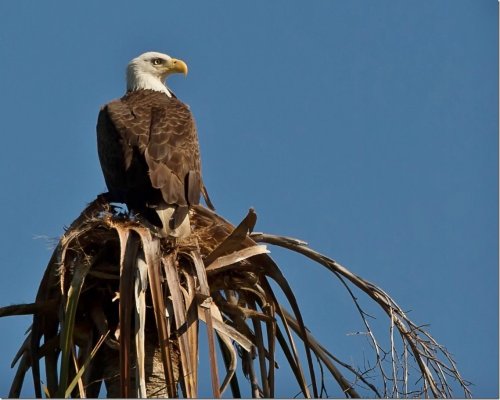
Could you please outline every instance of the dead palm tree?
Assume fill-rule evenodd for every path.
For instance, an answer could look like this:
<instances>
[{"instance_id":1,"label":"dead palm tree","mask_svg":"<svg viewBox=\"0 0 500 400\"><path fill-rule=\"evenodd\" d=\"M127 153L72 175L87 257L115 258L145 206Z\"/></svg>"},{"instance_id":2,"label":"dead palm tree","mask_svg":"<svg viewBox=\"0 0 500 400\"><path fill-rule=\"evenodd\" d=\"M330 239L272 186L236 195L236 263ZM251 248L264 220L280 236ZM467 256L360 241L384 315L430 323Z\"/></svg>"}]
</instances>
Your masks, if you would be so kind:
<instances>
[{"instance_id":1,"label":"dead palm tree","mask_svg":"<svg viewBox=\"0 0 500 400\"><path fill-rule=\"evenodd\" d=\"M275 397L276 353L283 352L303 397L327 397L325 376L330 373L345 397L421 397L453 397L451 380L455 380L465 396L470 396L467 382L462 379L450 354L421 326L415 324L386 292L327 257L316 252L299 240L253 232L257 214L252 209L236 228L216 213L197 205L190 210L193 234L185 239L174 241L160 238L150 224L140 216L120 212L99 195L76 219L61 238L48 264L34 303L0 308L0 316L33 314L33 324L13 363L19 365L9 393L9 397L19 397L26 373L31 368L36 396L59 397L98 397L103 382L108 397L197 397L199 377L208 374L198 368L200 341L207 340L213 397L219 397L229 390L233 397L244 396L242 383L248 384L251 397ZM267 244L280 246L302 254L324 266L344 285L356 306L373 349L373 363L363 369L343 362L318 343L306 328L295 296L279 267L268 254ZM365 292L388 319L390 349L384 350L377 340L357 299L356 291ZM280 303L272 286L279 288L288 304ZM410 370L418 375L417 383L409 383ZM40 366L40 360L44 361L44 380Z\"/></svg>"}]
</instances>

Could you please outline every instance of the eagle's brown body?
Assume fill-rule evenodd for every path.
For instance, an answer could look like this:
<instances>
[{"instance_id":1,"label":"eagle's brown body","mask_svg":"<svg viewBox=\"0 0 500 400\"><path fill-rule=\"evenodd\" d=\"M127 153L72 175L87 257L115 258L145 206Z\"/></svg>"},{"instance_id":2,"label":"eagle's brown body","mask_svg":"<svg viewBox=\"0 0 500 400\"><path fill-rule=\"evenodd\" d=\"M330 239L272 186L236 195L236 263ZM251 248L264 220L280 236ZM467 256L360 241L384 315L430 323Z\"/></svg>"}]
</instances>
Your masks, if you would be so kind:
<instances>
[{"instance_id":1,"label":"eagle's brown body","mask_svg":"<svg viewBox=\"0 0 500 400\"><path fill-rule=\"evenodd\" d=\"M119 100L112 101L102 108L98 117L97 130L98 153L105 180L112 201L126 203L129 208L139 210L161 207L165 205L176 206L175 214L172 219L172 227L178 225L187 214L188 206L199 204L201 194L206 195L201 176L199 146L195 123L188 107L174 96L170 97L166 93L150 90L138 90L129 92Z\"/></svg>"}]
</instances>

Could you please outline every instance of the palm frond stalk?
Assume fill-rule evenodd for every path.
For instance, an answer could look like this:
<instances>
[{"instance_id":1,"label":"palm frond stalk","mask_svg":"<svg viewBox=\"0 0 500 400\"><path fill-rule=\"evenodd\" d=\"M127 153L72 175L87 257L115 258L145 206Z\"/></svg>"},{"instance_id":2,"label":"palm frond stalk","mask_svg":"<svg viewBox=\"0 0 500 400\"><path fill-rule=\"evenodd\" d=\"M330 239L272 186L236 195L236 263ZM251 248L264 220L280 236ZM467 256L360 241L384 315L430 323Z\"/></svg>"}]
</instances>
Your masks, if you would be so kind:
<instances>
[{"instance_id":1,"label":"palm frond stalk","mask_svg":"<svg viewBox=\"0 0 500 400\"><path fill-rule=\"evenodd\" d=\"M159 238L153 227L138 215L120 214L100 195L82 213L66 231L54 251L41 282L35 303L0 308L0 316L33 314L33 324L12 365L19 364L8 396L19 398L27 371L31 368L36 397L98 397L103 383L108 397L198 397L198 379L208 373L199 370L199 351L202 341L206 341L212 396L218 398L229 390L233 397L249 396L271 398L276 396L277 351L281 351L294 376L300 397L327 397L325 375L331 375L345 397L406 397L410 396L453 397L452 386L447 380L453 379L463 391L464 396L470 396L469 385L460 375L450 354L421 326L415 324L386 292L296 239L252 232L256 222L256 214L252 209L237 227L202 206L196 206L189 212L194 232L186 239L173 241ZM374 352L374 364L362 370L342 361L319 344L306 327L294 294L278 265L269 256L268 244L280 246L302 254L327 268L343 283L359 312ZM389 320L390 350L384 351L377 340L353 290L365 292L381 309ZM279 288L287 304L281 304L272 286ZM418 371L418 378L409 383L410 369ZM45 362L45 379L41 377L40 360ZM250 386L242 388L243 380Z\"/></svg>"}]
</instances>

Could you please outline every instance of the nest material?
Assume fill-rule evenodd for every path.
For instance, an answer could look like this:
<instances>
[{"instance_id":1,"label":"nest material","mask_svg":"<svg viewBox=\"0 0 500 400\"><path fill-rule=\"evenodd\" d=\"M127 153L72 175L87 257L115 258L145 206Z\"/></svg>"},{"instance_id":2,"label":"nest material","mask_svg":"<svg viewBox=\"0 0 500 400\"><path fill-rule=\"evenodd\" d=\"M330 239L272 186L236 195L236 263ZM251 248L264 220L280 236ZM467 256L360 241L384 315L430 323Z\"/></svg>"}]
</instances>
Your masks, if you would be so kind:
<instances>
[{"instance_id":1,"label":"nest material","mask_svg":"<svg viewBox=\"0 0 500 400\"><path fill-rule=\"evenodd\" d=\"M360 387L368 397L407 396L453 397L448 378L456 380L466 396L471 395L450 354L421 327L414 324L394 301L383 290L359 277L329 258L314 251L298 240L252 232L257 217L252 209L236 228L215 213L201 206L194 207L189 211L193 232L189 238L182 240L159 239L154 228L139 216L118 215L101 195L85 209L61 238L47 267L34 304L1 308L0 316L30 313L34 315L31 332L12 363L20 362L9 397L19 397L26 371L32 369L36 396L41 398L42 388L50 397L98 397L103 381L109 397L157 397L198 396L200 321L205 324L213 397L220 397L229 387L233 397L242 397L239 374L248 379L251 397L275 397L276 350L282 349L303 397L317 397L327 395L324 379L325 371L330 374L346 397L359 397ZM363 370L342 362L320 345L306 329L295 297L280 269L270 257L263 243L278 245L303 254L328 268L346 287L359 310L374 349L375 359L373 366ZM370 296L389 318L391 350L387 352L382 351L351 289L353 285ZM287 300L291 313L278 301L269 281L275 281ZM412 365L419 371L420 385L416 388L409 384L408 375ZM39 359L45 360L45 379L41 379ZM394 338L396 331L400 337L402 349L397 349ZM297 339L304 345L304 360L296 345ZM217 364L219 350L224 362L223 367ZM379 380L370 379L378 371Z\"/></svg>"}]
</instances>

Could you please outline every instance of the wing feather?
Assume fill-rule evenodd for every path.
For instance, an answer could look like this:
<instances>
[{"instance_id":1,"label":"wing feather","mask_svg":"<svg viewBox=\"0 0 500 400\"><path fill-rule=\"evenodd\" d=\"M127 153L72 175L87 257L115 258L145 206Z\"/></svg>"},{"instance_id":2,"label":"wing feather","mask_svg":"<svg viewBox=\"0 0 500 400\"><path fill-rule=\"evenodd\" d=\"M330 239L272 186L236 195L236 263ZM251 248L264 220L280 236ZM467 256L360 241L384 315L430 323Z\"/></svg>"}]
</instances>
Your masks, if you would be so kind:
<instances>
[{"instance_id":1,"label":"wing feather","mask_svg":"<svg viewBox=\"0 0 500 400\"><path fill-rule=\"evenodd\" d=\"M108 156L100 154L108 151L100 149L99 153L102 167L108 187L111 192L108 181L124 191L134 192L134 196L138 196L137 188L144 188L146 181L151 190L142 190L143 202L153 206L159 196L165 203L183 206L199 204L202 188L199 146L195 124L190 111L187 106L175 98L169 98L165 94L149 90L140 90L129 93L119 100L113 101L103 108L104 115L99 117L98 132L102 148L109 146L109 142L115 141L114 153L121 154L112 165L102 161ZM123 163L122 168L116 168L119 162ZM113 173L119 177L109 178ZM108 139L101 139L107 135Z\"/></svg>"}]
</instances>

